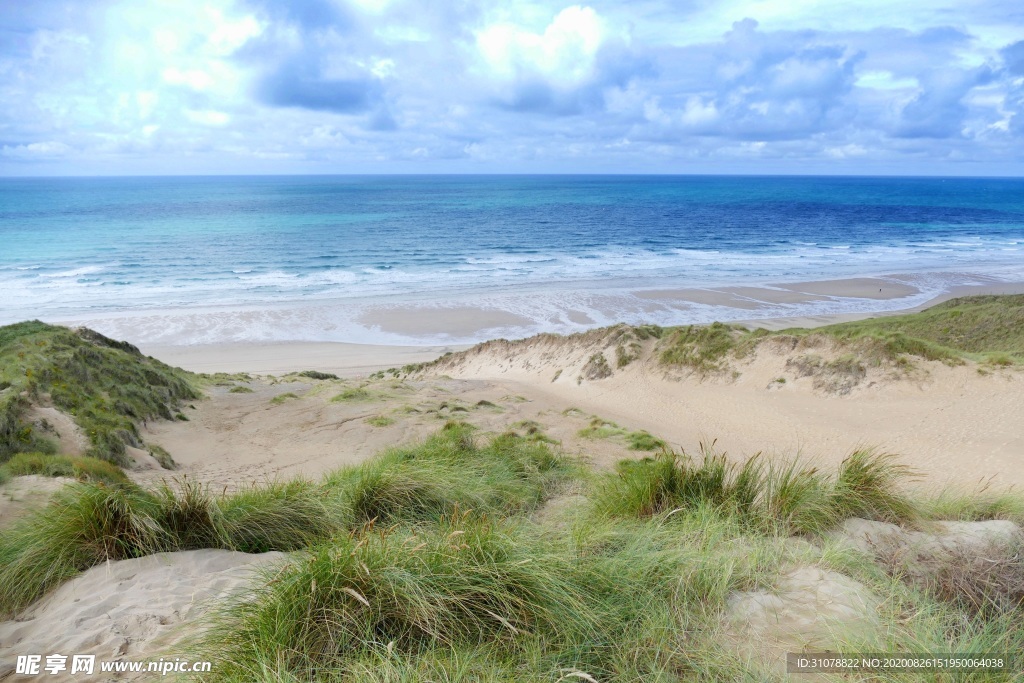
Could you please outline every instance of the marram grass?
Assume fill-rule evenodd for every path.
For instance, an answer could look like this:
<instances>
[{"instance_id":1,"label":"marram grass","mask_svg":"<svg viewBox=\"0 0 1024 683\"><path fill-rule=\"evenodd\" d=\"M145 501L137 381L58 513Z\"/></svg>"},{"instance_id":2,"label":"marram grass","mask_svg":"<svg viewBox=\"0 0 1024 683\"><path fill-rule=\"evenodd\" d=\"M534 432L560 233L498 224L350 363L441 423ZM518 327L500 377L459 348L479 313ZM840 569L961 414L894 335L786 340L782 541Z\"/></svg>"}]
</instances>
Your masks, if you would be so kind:
<instances>
[{"instance_id":1,"label":"marram grass","mask_svg":"<svg viewBox=\"0 0 1024 683\"><path fill-rule=\"evenodd\" d=\"M546 444L513 434L498 435L478 446L467 424L451 423L419 446L388 452L361 465L339 470L318 483L301 480L256 484L235 492L216 495L197 482L185 478L150 489L122 481L109 485L94 478L63 488L50 503L0 533L0 612L13 613L74 575L104 561L133 558L159 552L207 548L219 548L251 552L298 550L370 522L435 520L460 507L506 515L535 508L570 471L566 461L552 453Z\"/></svg>"},{"instance_id":2,"label":"marram grass","mask_svg":"<svg viewBox=\"0 0 1024 683\"><path fill-rule=\"evenodd\" d=\"M860 449L844 459L835 475L828 475L815 468L801 466L796 462L785 464L769 463L756 456L739 464L705 446L699 459L666 451L657 456L637 461L622 461L616 472L601 477L593 503L597 514L610 517L640 517L669 516L696 506L708 505L738 516L751 528L767 533L821 533L852 516L891 522L909 522L918 515L917 508L898 487L912 474L890 455Z\"/></svg>"},{"instance_id":3,"label":"marram grass","mask_svg":"<svg viewBox=\"0 0 1024 683\"><path fill-rule=\"evenodd\" d=\"M859 450L832 472L757 458L736 464L709 450L697 458L667 453L590 478L540 440L512 433L486 437L455 421L420 444L392 450L316 481L269 482L220 496L187 479L155 489L88 482L70 485L47 507L0 534L0 610L14 612L76 573L103 561L199 547L291 552L287 560L268 568L239 599L214 608L211 630L193 644L216 665L209 681L466 681L645 681L780 681L769 665L740 658L723 632L723 616L737 591L771 590L783 571L808 564L851 576L880 597L878 633L852 640L837 631L835 646L845 651L940 652L1016 652L1024 648L1024 618L1019 604L1024 568L1012 552L984 572L965 573L978 558L945 567L929 581L916 580L899 565L837 547L828 532L850 515L914 524L946 514L963 519L1012 517L1024 508L1008 494L976 500L948 493L922 501L902 491L909 472L888 456ZM557 524L533 521L532 513L569 480L591 502ZM914 677L893 672L876 679L909 682ZM793 533L816 541L792 543Z\"/></svg>"}]
</instances>

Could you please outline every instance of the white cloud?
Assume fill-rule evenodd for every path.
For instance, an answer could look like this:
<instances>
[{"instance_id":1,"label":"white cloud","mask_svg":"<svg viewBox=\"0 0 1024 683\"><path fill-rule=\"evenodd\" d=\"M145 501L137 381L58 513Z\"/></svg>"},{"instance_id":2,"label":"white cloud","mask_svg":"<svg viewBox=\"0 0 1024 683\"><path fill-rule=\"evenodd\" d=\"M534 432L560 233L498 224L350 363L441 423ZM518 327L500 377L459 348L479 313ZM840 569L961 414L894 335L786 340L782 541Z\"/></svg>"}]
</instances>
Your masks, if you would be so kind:
<instances>
[{"instance_id":1,"label":"white cloud","mask_svg":"<svg viewBox=\"0 0 1024 683\"><path fill-rule=\"evenodd\" d=\"M918 87L918 82L916 78L908 77L897 77L889 71L868 71L858 75L855 85L859 87L872 88L886 90L891 90L910 89Z\"/></svg>"},{"instance_id":2,"label":"white cloud","mask_svg":"<svg viewBox=\"0 0 1024 683\"><path fill-rule=\"evenodd\" d=\"M492 24L476 34L476 45L486 65L494 76L505 79L512 79L524 73L540 74L556 85L569 86L587 80L593 73L596 54L607 34L604 22L592 8L575 5L563 9L540 34L510 23Z\"/></svg>"},{"instance_id":3,"label":"white cloud","mask_svg":"<svg viewBox=\"0 0 1024 683\"><path fill-rule=\"evenodd\" d=\"M63 157L72 151L70 147L64 143L57 141L50 140L50 141L30 143L25 145L9 146L5 145L0 151L5 156L10 158L26 160L51 159Z\"/></svg>"},{"instance_id":4,"label":"white cloud","mask_svg":"<svg viewBox=\"0 0 1024 683\"><path fill-rule=\"evenodd\" d=\"M94 3L21 3L16 13L0 0L0 26L23 21L15 29L25 39L0 43L0 173L26 173L26 169L189 172L213 167L241 172L477 170L485 171L680 170L673 163L729 164L731 159L789 160L789 171L801 172L803 162L843 158L845 170L886 159L886 170L934 171L934 163L951 163L950 147L964 160L1001 162L1024 172L1024 78L1007 46L1024 32L1024 13L1010 0L925 6L908 0L870 0L868 8L810 0L728 0L720 2L569 0L462 0L456 3L414 3L403 0L98 0ZM1001 42L978 28L1003 21Z\"/></svg>"},{"instance_id":5,"label":"white cloud","mask_svg":"<svg viewBox=\"0 0 1024 683\"><path fill-rule=\"evenodd\" d=\"M199 69L191 69L185 70L174 67L170 67L163 70L162 75L165 82L174 85L183 85L198 91L209 90L214 84L214 78L208 73Z\"/></svg>"},{"instance_id":6,"label":"white cloud","mask_svg":"<svg viewBox=\"0 0 1024 683\"><path fill-rule=\"evenodd\" d=\"M183 111L187 118L194 123L209 126L222 126L226 124L230 121L230 116L223 112L212 110L191 110L187 109Z\"/></svg>"}]
</instances>

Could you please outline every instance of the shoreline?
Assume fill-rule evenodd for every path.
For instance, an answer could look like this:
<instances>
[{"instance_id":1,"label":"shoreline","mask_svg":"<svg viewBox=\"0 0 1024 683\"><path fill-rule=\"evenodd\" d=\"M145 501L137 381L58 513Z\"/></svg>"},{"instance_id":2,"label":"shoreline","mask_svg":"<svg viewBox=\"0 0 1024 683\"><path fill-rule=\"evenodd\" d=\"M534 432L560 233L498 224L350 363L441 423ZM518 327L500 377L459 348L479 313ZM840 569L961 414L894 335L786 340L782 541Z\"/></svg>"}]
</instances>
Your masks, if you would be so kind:
<instances>
[{"instance_id":1,"label":"shoreline","mask_svg":"<svg viewBox=\"0 0 1024 683\"><path fill-rule=\"evenodd\" d=\"M246 372L254 374L281 374L312 369L343 375L364 376L380 370L433 360L444 353L465 350L475 343L374 344L333 341L290 340L259 342L236 341L190 344L137 343L130 338L144 353L171 365L197 372ZM762 288L739 287L698 290L654 290L650 298L708 302L745 301L757 294L790 300L806 297L840 297L854 293L864 300L881 283L882 294L869 299L881 303L908 298L907 286L876 278L854 278L781 285ZM1024 293L1024 282L956 286L917 305L905 308L816 315L779 316L770 318L734 319L728 322L773 330L795 327L811 328L835 323L916 312L953 298L975 295ZM381 308L373 311L383 325L403 326L407 333L442 327L472 329L475 324L490 325L495 316L488 318L486 309L463 306L456 308L418 308L409 316L409 308ZM736 310L749 312L749 308L737 306ZM606 325L594 323L588 329Z\"/></svg>"}]
</instances>

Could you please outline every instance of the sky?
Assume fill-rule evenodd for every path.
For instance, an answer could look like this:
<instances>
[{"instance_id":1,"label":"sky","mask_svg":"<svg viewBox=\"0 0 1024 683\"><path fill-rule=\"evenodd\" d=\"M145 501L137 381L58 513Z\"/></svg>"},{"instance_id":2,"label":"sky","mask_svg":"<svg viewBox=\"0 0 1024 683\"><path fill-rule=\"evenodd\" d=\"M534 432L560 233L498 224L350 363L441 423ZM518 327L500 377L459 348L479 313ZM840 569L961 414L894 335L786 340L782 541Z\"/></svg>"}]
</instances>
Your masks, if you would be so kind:
<instances>
[{"instance_id":1,"label":"sky","mask_svg":"<svg viewBox=\"0 0 1024 683\"><path fill-rule=\"evenodd\" d=\"M1024 176L1024 4L1018 0L646 0L573 3L511 0L0 0L0 172L2 176L351 173L747 173Z\"/></svg>"}]
</instances>

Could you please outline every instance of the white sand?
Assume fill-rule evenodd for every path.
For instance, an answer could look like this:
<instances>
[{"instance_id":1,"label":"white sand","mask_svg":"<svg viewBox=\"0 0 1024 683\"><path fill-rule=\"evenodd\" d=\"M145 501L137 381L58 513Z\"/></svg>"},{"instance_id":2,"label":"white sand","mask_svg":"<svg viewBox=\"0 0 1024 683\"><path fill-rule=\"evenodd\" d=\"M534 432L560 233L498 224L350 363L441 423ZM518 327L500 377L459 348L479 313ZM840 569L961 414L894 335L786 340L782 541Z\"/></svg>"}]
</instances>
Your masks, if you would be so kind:
<instances>
[{"instance_id":1,"label":"white sand","mask_svg":"<svg viewBox=\"0 0 1024 683\"><path fill-rule=\"evenodd\" d=\"M391 346L320 342L290 342L286 343L245 343L166 346L156 345L142 345L140 351L171 365L195 372L208 373L222 372L231 373L281 374L312 369L349 376L370 374L379 370L432 360L446 352L463 349L467 346Z\"/></svg>"},{"instance_id":2,"label":"white sand","mask_svg":"<svg viewBox=\"0 0 1024 683\"><path fill-rule=\"evenodd\" d=\"M133 661L166 655L187 658L190 652L175 648L183 639L196 635L206 610L216 601L234 594L249 583L255 569L284 559L282 552L256 555L219 550L199 550L175 553L166 553L96 566L63 585L18 617L17 621L0 622L0 679L13 672L17 654L94 654L98 661ZM40 674L46 680L111 680L98 672L94 676ZM159 674L139 674L135 678L151 680Z\"/></svg>"}]
</instances>

